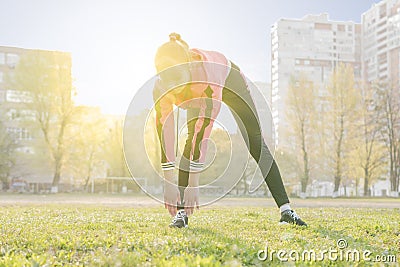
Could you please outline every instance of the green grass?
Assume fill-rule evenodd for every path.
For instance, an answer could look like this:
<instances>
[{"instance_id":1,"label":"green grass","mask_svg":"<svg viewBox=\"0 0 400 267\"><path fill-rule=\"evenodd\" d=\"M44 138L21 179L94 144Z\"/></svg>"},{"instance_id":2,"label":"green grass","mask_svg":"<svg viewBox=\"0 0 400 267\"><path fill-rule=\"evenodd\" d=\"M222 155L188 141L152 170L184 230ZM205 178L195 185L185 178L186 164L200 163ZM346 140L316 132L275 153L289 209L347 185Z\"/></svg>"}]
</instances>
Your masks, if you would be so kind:
<instances>
[{"instance_id":1,"label":"green grass","mask_svg":"<svg viewBox=\"0 0 400 267\"><path fill-rule=\"evenodd\" d=\"M124 207L47 205L42 206L36 205L4 206L0 208L0 266L137 266L252 266L283 265L278 259L261 261L257 257L258 250L263 250L267 241L269 249L295 250L301 252L305 249L312 249L316 251L337 247L336 243L338 239L343 238L348 242L348 249L369 250L375 255L395 255L400 263L400 209L334 208L300 208L296 210L310 225L307 229L290 225L283 226L278 225L279 215L276 208L252 208L242 207L236 208L208 207L201 210L190 218L190 226L186 229L168 229L170 218L163 208L132 208ZM364 261L352 262L327 259L323 262L301 261L289 261L287 265L339 265L343 266L372 264Z\"/></svg>"}]
</instances>

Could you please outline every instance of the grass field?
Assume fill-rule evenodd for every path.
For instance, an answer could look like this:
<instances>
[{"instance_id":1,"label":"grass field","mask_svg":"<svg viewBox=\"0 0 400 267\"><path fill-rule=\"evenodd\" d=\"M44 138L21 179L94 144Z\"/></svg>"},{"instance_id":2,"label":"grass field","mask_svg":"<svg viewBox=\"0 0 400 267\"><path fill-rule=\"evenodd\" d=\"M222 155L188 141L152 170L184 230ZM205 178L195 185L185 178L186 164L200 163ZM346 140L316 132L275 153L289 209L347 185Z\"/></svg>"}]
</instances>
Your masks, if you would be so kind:
<instances>
[{"instance_id":1,"label":"grass field","mask_svg":"<svg viewBox=\"0 0 400 267\"><path fill-rule=\"evenodd\" d=\"M400 261L400 208L362 207L299 207L295 209L309 224L308 229L289 225L278 225L279 215L275 207L240 206L238 207L218 205L205 207L190 218L188 229L168 229L170 217L160 205L137 206L67 203L27 203L16 200L7 202L10 198L0 198L0 266L151 266L257 266L282 265L286 259L286 265L331 265L348 266L383 265L381 261L392 262L385 265L398 266ZM357 252L360 257L359 262L356 257Z\"/></svg>"}]
</instances>

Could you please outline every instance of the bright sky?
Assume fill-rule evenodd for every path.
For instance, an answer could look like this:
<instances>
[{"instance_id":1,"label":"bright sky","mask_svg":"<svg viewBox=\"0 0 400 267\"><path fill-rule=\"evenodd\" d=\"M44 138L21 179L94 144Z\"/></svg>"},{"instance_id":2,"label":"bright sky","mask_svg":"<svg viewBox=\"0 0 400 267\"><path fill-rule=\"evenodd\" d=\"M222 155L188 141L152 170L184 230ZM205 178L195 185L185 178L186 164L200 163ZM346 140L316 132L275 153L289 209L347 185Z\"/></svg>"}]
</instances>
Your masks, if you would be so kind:
<instances>
[{"instance_id":1,"label":"bright sky","mask_svg":"<svg viewBox=\"0 0 400 267\"><path fill-rule=\"evenodd\" d=\"M0 0L0 45L39 49L67 51L72 54L74 83L78 94L76 100L78 104L82 104L101 107L103 112L109 114L124 114L136 90L154 74L153 59L157 47L167 41L169 32L179 32L191 47L220 51L237 64L252 81L270 81L270 26L281 18L301 18L308 14L328 13L331 20L360 21L362 13L369 9L376 0L248 0L204 0L200 1L176 0L116 0L112 1L88 0Z\"/></svg>"}]
</instances>

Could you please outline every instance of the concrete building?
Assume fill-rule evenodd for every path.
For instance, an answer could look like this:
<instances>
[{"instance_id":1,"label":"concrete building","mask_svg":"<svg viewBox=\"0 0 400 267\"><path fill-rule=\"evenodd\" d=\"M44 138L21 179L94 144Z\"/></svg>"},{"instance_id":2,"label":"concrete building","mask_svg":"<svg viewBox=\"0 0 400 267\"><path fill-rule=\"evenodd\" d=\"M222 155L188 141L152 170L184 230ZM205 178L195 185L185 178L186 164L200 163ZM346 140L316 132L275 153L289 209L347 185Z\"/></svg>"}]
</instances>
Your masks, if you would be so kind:
<instances>
[{"instance_id":1,"label":"concrete building","mask_svg":"<svg viewBox=\"0 0 400 267\"><path fill-rule=\"evenodd\" d=\"M351 21L330 21L327 14L321 14L319 15L308 15L301 19L282 19L278 21L272 26L271 33L271 73L272 101L272 112L276 135L275 139L279 143L279 137L284 134L284 130L289 127L285 113L285 109L287 98L287 94L291 78L303 75L309 80L313 82L315 88L320 99L318 109L322 114L324 111L324 99L327 95L326 86L335 67L340 62L345 62L353 65L356 78L361 78L361 25Z\"/></svg>"},{"instance_id":2,"label":"concrete building","mask_svg":"<svg viewBox=\"0 0 400 267\"><path fill-rule=\"evenodd\" d=\"M16 68L22 57L29 52L38 52L34 55L38 57L47 55L54 56L50 68L61 69L66 67L66 73L71 73L71 58L70 54L63 52L34 50L12 47L0 46L0 118L2 129L14 140L14 163L8 176L9 180L15 179L25 181L35 187L39 184L50 186L53 178L53 167L51 163L51 157L46 146L43 142L43 138L42 133L35 122L36 118L36 113L29 107L33 102L33 95L27 89L15 88L13 83L16 72ZM63 59L63 63L57 61L59 54ZM49 101L59 101L56 99L49 99Z\"/></svg>"},{"instance_id":3,"label":"concrete building","mask_svg":"<svg viewBox=\"0 0 400 267\"><path fill-rule=\"evenodd\" d=\"M261 125L263 136L268 145L270 149L274 149L275 142L274 141L274 128L272 116L271 103L271 83L255 82L254 84L256 88L251 87L252 91L257 89L257 94L253 94L252 96L254 100L257 110L257 112L260 118Z\"/></svg>"},{"instance_id":4,"label":"concrete building","mask_svg":"<svg viewBox=\"0 0 400 267\"><path fill-rule=\"evenodd\" d=\"M364 80L369 83L379 80L385 82L390 82L397 86L399 85L400 71L399 65L400 51L400 0L386 0L375 4L361 16L362 28L363 37L362 38L363 47L362 51L363 75Z\"/></svg>"},{"instance_id":5,"label":"concrete building","mask_svg":"<svg viewBox=\"0 0 400 267\"><path fill-rule=\"evenodd\" d=\"M7 132L14 137L18 145L16 150L25 153L33 153L33 149L30 145L33 138L32 131L28 129L24 123L22 123L22 117L25 120L33 120L34 114L27 109L25 104L31 101L30 97L28 92L14 90L11 86L7 84L7 79L12 79L16 65L17 65L22 54L28 50L12 47L0 47L0 109L2 114L1 121Z\"/></svg>"},{"instance_id":6,"label":"concrete building","mask_svg":"<svg viewBox=\"0 0 400 267\"><path fill-rule=\"evenodd\" d=\"M362 55L363 79L365 82L365 86L370 86L377 82L385 86L390 86L398 95L400 92L400 0L384 0L373 5L370 9L363 13L361 17L363 38L362 36ZM376 184L372 185L371 194L376 196L389 194L398 197L398 193L394 191L390 192L390 186L381 186L386 183L390 185L390 181L378 181ZM390 175L388 168L388 177ZM396 131L399 132L398 128Z\"/></svg>"},{"instance_id":7,"label":"concrete building","mask_svg":"<svg viewBox=\"0 0 400 267\"><path fill-rule=\"evenodd\" d=\"M286 130L290 127L285 112L288 90L291 78L304 74L308 80L312 81L317 91L319 99L317 106L321 121L323 122L324 110L330 106L324 104L327 94L327 86L330 82L330 77L335 67L340 63L352 64L354 71L355 79L359 81L355 86L368 86L377 81L400 90L400 0L384 0L375 4L361 15L361 23L338 21L330 21L327 14L309 15L301 19L281 19L274 24L271 29L271 75L272 111L277 143L284 147L294 143L290 136L285 135ZM388 194L381 188L377 189L371 184L373 195L383 195ZM376 186L385 182L380 181Z\"/></svg>"}]
</instances>

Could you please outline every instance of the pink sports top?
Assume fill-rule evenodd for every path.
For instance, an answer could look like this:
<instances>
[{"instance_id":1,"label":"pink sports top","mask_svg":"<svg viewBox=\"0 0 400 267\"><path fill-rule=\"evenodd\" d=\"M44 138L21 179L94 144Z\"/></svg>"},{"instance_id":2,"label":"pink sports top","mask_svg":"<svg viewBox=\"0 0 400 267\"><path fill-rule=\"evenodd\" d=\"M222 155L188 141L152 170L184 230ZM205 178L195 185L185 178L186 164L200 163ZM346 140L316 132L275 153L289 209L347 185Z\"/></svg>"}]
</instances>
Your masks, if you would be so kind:
<instances>
[{"instance_id":1,"label":"pink sports top","mask_svg":"<svg viewBox=\"0 0 400 267\"><path fill-rule=\"evenodd\" d=\"M222 98L222 92L225 82L230 70L230 63L223 54L213 51L208 51L197 49L191 49L190 51L201 57L202 67L192 68L190 72L192 83L187 84L183 90L178 93L171 91L163 95L162 94L167 88L162 88L162 84L161 79L156 80L153 95L155 103L157 131L161 146L161 165L163 170L175 169L175 155L174 151L175 141L174 119L173 112L174 105L180 108L187 109L192 108L198 111L198 116L195 117L194 132L191 142L190 165L190 169L197 171L203 169L207 148L207 140L210 136L214 121L220 110Z\"/></svg>"}]
</instances>

